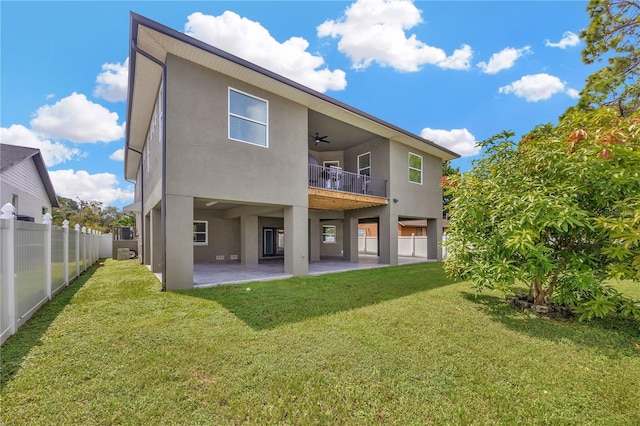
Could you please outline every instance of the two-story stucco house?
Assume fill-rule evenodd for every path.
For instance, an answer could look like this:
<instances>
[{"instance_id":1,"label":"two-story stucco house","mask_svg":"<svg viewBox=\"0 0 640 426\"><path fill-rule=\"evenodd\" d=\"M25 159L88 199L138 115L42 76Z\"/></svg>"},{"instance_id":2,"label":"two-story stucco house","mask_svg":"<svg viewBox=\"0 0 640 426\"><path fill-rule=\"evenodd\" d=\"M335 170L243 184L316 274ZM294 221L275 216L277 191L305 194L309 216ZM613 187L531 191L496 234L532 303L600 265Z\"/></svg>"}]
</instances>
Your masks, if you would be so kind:
<instances>
[{"instance_id":1,"label":"two-story stucco house","mask_svg":"<svg viewBox=\"0 0 640 426\"><path fill-rule=\"evenodd\" d=\"M441 259L442 192L439 186L443 161L459 157L455 153L325 95L132 12L125 168L125 178L136 182L135 208L138 212L142 261L161 275L167 290L193 287L194 264L238 262L243 265L256 265L263 259L282 257L286 275L307 275L309 263L336 255L351 261L358 261L358 223L377 222L379 231L379 263L397 265L397 229L399 220L427 220L430 259Z\"/></svg>"},{"instance_id":2,"label":"two-story stucco house","mask_svg":"<svg viewBox=\"0 0 640 426\"><path fill-rule=\"evenodd\" d=\"M52 207L59 207L56 195L41 153L39 149L5 144L0 144L0 206L10 203L14 206L17 219L42 223L44 214L51 213Z\"/></svg>"}]
</instances>

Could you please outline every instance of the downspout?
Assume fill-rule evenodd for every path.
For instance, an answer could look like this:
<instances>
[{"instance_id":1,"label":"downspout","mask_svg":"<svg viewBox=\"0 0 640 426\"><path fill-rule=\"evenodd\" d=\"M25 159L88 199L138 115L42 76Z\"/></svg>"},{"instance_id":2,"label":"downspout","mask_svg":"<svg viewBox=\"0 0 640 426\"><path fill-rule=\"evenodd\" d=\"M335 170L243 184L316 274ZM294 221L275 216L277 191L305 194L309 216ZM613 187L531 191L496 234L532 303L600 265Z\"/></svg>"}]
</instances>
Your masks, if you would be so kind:
<instances>
[{"instance_id":1,"label":"downspout","mask_svg":"<svg viewBox=\"0 0 640 426\"><path fill-rule=\"evenodd\" d=\"M142 152L130 147L126 148L140 155L141 159L140 158L141 169L140 177L141 181L140 186L141 190L140 192L141 196L140 200L141 206L141 210L140 214L141 218L141 224L140 237L142 242L141 251L142 255L140 259L141 262L144 266L144 257L146 256L146 252L144 248L145 241L143 236L145 235L144 230L145 226L144 225L145 220L144 213L144 157ZM125 179L126 181L131 183L135 185L135 182Z\"/></svg>"},{"instance_id":2,"label":"downspout","mask_svg":"<svg viewBox=\"0 0 640 426\"><path fill-rule=\"evenodd\" d=\"M156 58L138 47L136 41L132 39L131 44L132 50L140 54L158 65L162 68L162 97L161 102L163 114L162 115L161 125L162 135L161 139L162 151L161 192L162 197L161 202L161 235L162 257L162 291L166 291L166 117L167 113L166 106L167 79L166 64Z\"/></svg>"}]
</instances>

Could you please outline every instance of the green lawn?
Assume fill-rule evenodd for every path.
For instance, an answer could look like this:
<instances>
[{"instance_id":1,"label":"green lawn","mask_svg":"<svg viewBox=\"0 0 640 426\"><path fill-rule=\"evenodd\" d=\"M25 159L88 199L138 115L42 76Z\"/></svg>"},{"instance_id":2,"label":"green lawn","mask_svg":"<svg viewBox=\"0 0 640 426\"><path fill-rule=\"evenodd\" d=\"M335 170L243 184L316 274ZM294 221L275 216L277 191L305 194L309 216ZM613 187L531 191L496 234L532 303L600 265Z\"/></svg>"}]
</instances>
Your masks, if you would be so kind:
<instances>
[{"instance_id":1,"label":"green lawn","mask_svg":"<svg viewBox=\"0 0 640 426\"><path fill-rule=\"evenodd\" d=\"M3 424L302 424L604 424L640 424L640 324L622 321L600 321L589 323L547 319L511 310L496 293L476 297L468 282L455 283L445 278L440 264L422 264L179 292L163 292L152 274L134 261L107 261L105 267L95 267L55 298L2 347L1 415ZM624 283L624 291L640 298L640 285Z\"/></svg>"}]
</instances>

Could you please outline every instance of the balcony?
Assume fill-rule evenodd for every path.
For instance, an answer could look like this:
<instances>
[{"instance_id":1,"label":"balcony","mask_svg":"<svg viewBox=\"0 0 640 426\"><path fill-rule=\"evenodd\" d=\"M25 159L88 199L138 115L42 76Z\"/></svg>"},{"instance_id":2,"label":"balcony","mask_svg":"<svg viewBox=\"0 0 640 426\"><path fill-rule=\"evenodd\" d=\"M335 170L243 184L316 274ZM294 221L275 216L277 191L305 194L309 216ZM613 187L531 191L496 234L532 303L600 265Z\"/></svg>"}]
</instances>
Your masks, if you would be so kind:
<instances>
[{"instance_id":1,"label":"balcony","mask_svg":"<svg viewBox=\"0 0 640 426\"><path fill-rule=\"evenodd\" d=\"M344 171L338 167L326 167L309 163L309 208L320 210L349 210L368 207L387 205L387 184L386 180Z\"/></svg>"}]
</instances>

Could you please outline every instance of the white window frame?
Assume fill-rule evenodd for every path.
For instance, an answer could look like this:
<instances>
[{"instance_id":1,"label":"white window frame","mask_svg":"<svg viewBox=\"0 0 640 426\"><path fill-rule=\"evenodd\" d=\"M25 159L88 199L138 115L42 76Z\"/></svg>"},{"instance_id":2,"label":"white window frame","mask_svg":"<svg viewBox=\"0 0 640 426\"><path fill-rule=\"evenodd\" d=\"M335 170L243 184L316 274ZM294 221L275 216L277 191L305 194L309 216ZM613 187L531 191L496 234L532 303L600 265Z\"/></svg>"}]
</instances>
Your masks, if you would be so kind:
<instances>
[{"instance_id":1,"label":"white window frame","mask_svg":"<svg viewBox=\"0 0 640 426\"><path fill-rule=\"evenodd\" d=\"M228 90L228 138L231 140L237 141L261 147L268 148L269 146L269 128L268 124L269 120L269 102L266 100L231 87L229 87ZM266 121L262 122L254 119L237 114L231 113L231 93L232 91L265 103L266 114L265 115ZM253 123L261 125L265 127L265 145L251 141L231 137L231 118L233 117Z\"/></svg>"},{"instance_id":2,"label":"white window frame","mask_svg":"<svg viewBox=\"0 0 640 426\"><path fill-rule=\"evenodd\" d=\"M323 166L327 168L332 166L336 167L340 167L340 161L338 160L326 160L328 161L323 161Z\"/></svg>"},{"instance_id":3,"label":"white window frame","mask_svg":"<svg viewBox=\"0 0 640 426\"><path fill-rule=\"evenodd\" d=\"M357 156L357 162L358 174L361 175L362 170L366 170L367 169L369 170L369 174L367 176L371 177L372 175L371 154L370 150L369 152L364 153ZM367 167L361 168L360 163L360 159L368 154L369 158L369 164Z\"/></svg>"},{"instance_id":4,"label":"white window frame","mask_svg":"<svg viewBox=\"0 0 640 426\"><path fill-rule=\"evenodd\" d=\"M204 223L205 225L205 231L203 232L199 232L193 231L193 236L194 238L197 232L197 234L204 234L205 236L205 241L203 242L199 242L195 241L195 237L192 245L197 246L204 246L208 245L208 221L198 220L194 220L193 222L194 226L196 224L200 224Z\"/></svg>"},{"instance_id":5,"label":"white window frame","mask_svg":"<svg viewBox=\"0 0 640 426\"><path fill-rule=\"evenodd\" d=\"M325 244L332 244L337 243L337 229L336 225L322 225L322 242ZM331 228L333 229L333 233L327 232L326 230L327 228ZM327 237L329 237L333 240L328 240Z\"/></svg>"},{"instance_id":6,"label":"white window frame","mask_svg":"<svg viewBox=\"0 0 640 426\"><path fill-rule=\"evenodd\" d=\"M424 159L421 155L410 152L408 154L408 178L410 183L412 183L422 185L423 183L423 175ZM414 156L420 158L420 167L419 169L411 166L411 157ZM414 171L418 171L420 175L420 181L418 182L412 180L411 177L411 173L412 169Z\"/></svg>"}]
</instances>

